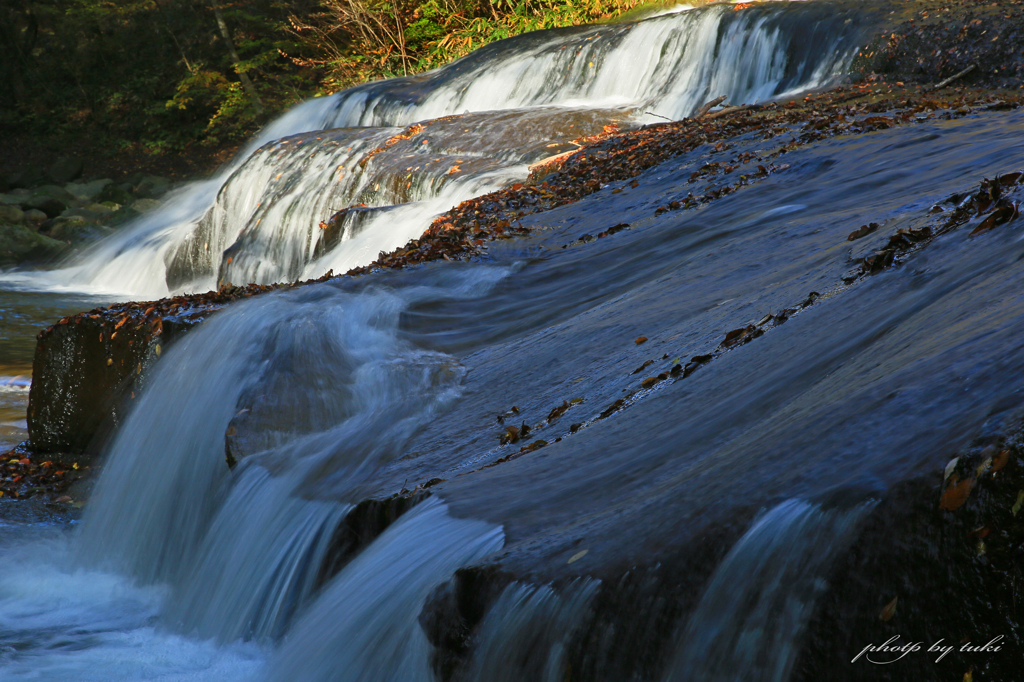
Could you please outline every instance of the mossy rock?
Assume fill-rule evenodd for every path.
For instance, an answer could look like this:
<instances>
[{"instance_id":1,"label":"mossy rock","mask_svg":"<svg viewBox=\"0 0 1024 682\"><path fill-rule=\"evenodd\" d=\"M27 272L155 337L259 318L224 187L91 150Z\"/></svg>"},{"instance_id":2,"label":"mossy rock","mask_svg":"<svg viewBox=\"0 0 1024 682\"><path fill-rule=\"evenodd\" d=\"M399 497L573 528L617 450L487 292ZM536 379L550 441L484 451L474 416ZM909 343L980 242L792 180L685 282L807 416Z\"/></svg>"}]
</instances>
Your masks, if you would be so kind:
<instances>
[{"instance_id":1,"label":"mossy rock","mask_svg":"<svg viewBox=\"0 0 1024 682\"><path fill-rule=\"evenodd\" d=\"M127 205L122 207L104 217L105 223L111 226L119 226L143 214Z\"/></svg>"},{"instance_id":2,"label":"mossy rock","mask_svg":"<svg viewBox=\"0 0 1024 682\"><path fill-rule=\"evenodd\" d=\"M58 259L68 248L68 244L38 233L23 225L1 224L0 229L0 266L8 266L31 262L43 262Z\"/></svg>"},{"instance_id":3,"label":"mossy rock","mask_svg":"<svg viewBox=\"0 0 1024 682\"><path fill-rule=\"evenodd\" d=\"M83 220L69 219L58 219L50 229L49 234L51 238L64 242L75 244L98 239L110 234L112 230Z\"/></svg>"},{"instance_id":4,"label":"mossy rock","mask_svg":"<svg viewBox=\"0 0 1024 682\"><path fill-rule=\"evenodd\" d=\"M131 203L134 199L131 194L119 186L114 184L108 184L95 196L94 201L98 203L112 202L123 206Z\"/></svg>"}]
</instances>

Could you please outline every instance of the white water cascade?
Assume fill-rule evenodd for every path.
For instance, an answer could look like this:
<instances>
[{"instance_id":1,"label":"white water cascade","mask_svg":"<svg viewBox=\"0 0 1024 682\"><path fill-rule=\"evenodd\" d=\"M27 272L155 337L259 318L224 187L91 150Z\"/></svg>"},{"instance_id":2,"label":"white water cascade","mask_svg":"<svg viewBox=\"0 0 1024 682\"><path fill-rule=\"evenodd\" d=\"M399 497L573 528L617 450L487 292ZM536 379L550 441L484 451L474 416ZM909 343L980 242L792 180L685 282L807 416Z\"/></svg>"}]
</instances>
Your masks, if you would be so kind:
<instances>
[{"instance_id":1,"label":"white water cascade","mask_svg":"<svg viewBox=\"0 0 1024 682\"><path fill-rule=\"evenodd\" d=\"M827 587L824 577L831 559L843 548L874 503L866 502L844 509L824 509L821 505L791 498L765 512L733 547L713 574L698 605L680 634L678 649L664 682L683 682L687 680L705 680L712 682L785 682L795 661L799 641L817 598Z\"/></svg>"},{"instance_id":2,"label":"white water cascade","mask_svg":"<svg viewBox=\"0 0 1024 682\"><path fill-rule=\"evenodd\" d=\"M538 32L490 45L442 69L418 76L368 84L300 105L267 127L230 167L211 180L193 184L168 198L163 209L142 218L57 271L3 273L0 278L10 286L34 289L81 291L142 299L213 288L220 283L271 282L313 277L365 263L423 233L433 217L460 202L525 178L527 164L550 154L553 143L541 120L567 112L603 112L590 126L614 120L626 125L684 117L715 96L726 95L730 104L761 101L825 84L845 71L861 37L856 14L794 2L740 10L726 4L654 17L640 22ZM410 124L446 116L500 111L510 114L482 130L480 121L495 118L492 112L450 123L444 144L426 144L413 158L366 154ZM340 209L359 203L378 209L361 221L359 231L328 245L319 224ZM586 127L554 135L554 142L565 143L588 132ZM499 144L478 146L491 135ZM333 129L329 134L290 136ZM456 175L452 167L468 164Z\"/></svg>"},{"instance_id":3,"label":"white water cascade","mask_svg":"<svg viewBox=\"0 0 1024 682\"><path fill-rule=\"evenodd\" d=\"M475 266L442 274L434 285L348 291L334 285L270 294L223 311L168 350L113 440L80 533L43 543L36 539L0 562L17 580L0 579L0 613L17 619L0 622L0 679L122 680L159 679L253 679L255 669L306 666L305 680L319 679L317 670L337 670L336 657L344 655L354 679L430 680L429 647L415 620L427 593L459 567L494 552L503 545L502 528L485 522L450 518L443 503L431 498L414 507L327 583L336 564L326 562L336 531L360 494L360 482L401 453L406 440L460 395L463 369L453 356L417 348L397 335L400 314L410 303L482 296L508 273L508 268ZM257 444L230 470L225 455L226 435L237 423ZM352 631L323 630L316 622L324 612L333 618L339 609L366 615L345 619ZM235 421L241 404L255 416L245 424ZM278 665L268 661L285 636ZM21 640L37 643L37 648L18 649ZM39 582L21 578L27 572L40 574ZM92 660L106 676L92 677ZM297 654L288 641L302 642Z\"/></svg>"}]
</instances>

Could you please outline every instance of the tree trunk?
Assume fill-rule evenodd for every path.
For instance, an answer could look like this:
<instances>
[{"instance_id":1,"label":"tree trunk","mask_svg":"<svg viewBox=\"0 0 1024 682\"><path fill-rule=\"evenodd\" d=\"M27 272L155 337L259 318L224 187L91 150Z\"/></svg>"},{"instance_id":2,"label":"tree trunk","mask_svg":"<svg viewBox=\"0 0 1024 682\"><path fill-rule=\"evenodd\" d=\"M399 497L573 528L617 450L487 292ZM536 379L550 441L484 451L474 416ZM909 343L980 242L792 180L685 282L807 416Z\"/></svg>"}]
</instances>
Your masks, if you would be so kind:
<instances>
[{"instance_id":1,"label":"tree trunk","mask_svg":"<svg viewBox=\"0 0 1024 682\"><path fill-rule=\"evenodd\" d=\"M241 60L238 54L223 16L220 5L219 0L211 0L212 7L222 36L225 41L243 87L251 100L256 110L257 114L262 115L264 112L263 106L254 87L252 82L244 71L239 71L237 67Z\"/></svg>"}]
</instances>

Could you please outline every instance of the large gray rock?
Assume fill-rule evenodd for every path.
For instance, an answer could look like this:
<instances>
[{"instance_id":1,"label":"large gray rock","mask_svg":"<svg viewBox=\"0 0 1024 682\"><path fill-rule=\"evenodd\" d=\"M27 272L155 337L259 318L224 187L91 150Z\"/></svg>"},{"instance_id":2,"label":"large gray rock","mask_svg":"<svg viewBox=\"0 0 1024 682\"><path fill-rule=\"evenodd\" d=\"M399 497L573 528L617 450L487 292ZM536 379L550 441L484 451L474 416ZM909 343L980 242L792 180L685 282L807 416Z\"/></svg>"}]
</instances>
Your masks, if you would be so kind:
<instances>
[{"instance_id":1,"label":"large gray rock","mask_svg":"<svg viewBox=\"0 0 1024 682\"><path fill-rule=\"evenodd\" d=\"M36 229L44 222L48 219L48 216L43 212L37 209L27 209L24 213L23 221L30 226L32 226Z\"/></svg>"},{"instance_id":2,"label":"large gray rock","mask_svg":"<svg viewBox=\"0 0 1024 682\"><path fill-rule=\"evenodd\" d=\"M48 171L47 175L51 181L60 184L64 184L75 180L81 176L83 169L83 162L79 159L71 157L61 157L55 161Z\"/></svg>"},{"instance_id":3,"label":"large gray rock","mask_svg":"<svg viewBox=\"0 0 1024 682\"><path fill-rule=\"evenodd\" d=\"M86 208L69 208L62 213L60 219L81 220L90 223L97 224L101 222L103 214ZM105 209L105 213L111 212L105 207L98 205Z\"/></svg>"},{"instance_id":4,"label":"large gray rock","mask_svg":"<svg viewBox=\"0 0 1024 682\"><path fill-rule=\"evenodd\" d=\"M140 212L129 206L122 206L122 207L104 217L105 223L111 226L119 226L140 216Z\"/></svg>"},{"instance_id":5,"label":"large gray rock","mask_svg":"<svg viewBox=\"0 0 1024 682\"><path fill-rule=\"evenodd\" d=\"M0 225L0 266L7 266L20 264L28 262L39 262L55 260L67 249L67 244L38 233L26 226L20 225Z\"/></svg>"},{"instance_id":6,"label":"large gray rock","mask_svg":"<svg viewBox=\"0 0 1024 682\"><path fill-rule=\"evenodd\" d=\"M55 198L59 200L66 205L71 206L78 200L76 196L69 192L63 187L58 185L48 184L32 189L31 194L32 197L41 196L47 196Z\"/></svg>"},{"instance_id":7,"label":"large gray rock","mask_svg":"<svg viewBox=\"0 0 1024 682\"><path fill-rule=\"evenodd\" d=\"M24 197L22 197L13 193L0 193L0 205L20 205L20 204Z\"/></svg>"},{"instance_id":8,"label":"large gray rock","mask_svg":"<svg viewBox=\"0 0 1024 682\"><path fill-rule=\"evenodd\" d=\"M15 224L21 223L24 218L24 213L20 207L16 205L0 204L0 223Z\"/></svg>"},{"instance_id":9,"label":"large gray rock","mask_svg":"<svg viewBox=\"0 0 1024 682\"><path fill-rule=\"evenodd\" d=\"M79 199L88 200L95 200L105 187L113 183L111 179L100 179L89 182L77 183L70 183L65 185L65 189L70 193Z\"/></svg>"}]
</instances>

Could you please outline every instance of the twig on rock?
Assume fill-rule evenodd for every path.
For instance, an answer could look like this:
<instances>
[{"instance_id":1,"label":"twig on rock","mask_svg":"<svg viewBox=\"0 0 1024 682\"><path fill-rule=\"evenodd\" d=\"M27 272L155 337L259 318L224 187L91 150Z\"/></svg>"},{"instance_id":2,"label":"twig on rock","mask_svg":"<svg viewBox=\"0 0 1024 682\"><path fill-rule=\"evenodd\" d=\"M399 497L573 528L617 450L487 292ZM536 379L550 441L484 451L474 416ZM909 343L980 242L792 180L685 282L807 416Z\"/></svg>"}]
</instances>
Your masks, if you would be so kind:
<instances>
[{"instance_id":1,"label":"twig on rock","mask_svg":"<svg viewBox=\"0 0 1024 682\"><path fill-rule=\"evenodd\" d=\"M944 80L933 86L925 86L921 89L924 91L933 91L938 90L947 86L954 81L964 76L977 68L975 64L972 64L958 73Z\"/></svg>"},{"instance_id":2,"label":"twig on rock","mask_svg":"<svg viewBox=\"0 0 1024 682\"><path fill-rule=\"evenodd\" d=\"M727 100L727 96L720 96L704 104L697 112L694 116L694 118L700 118L706 115L710 109Z\"/></svg>"}]
</instances>

